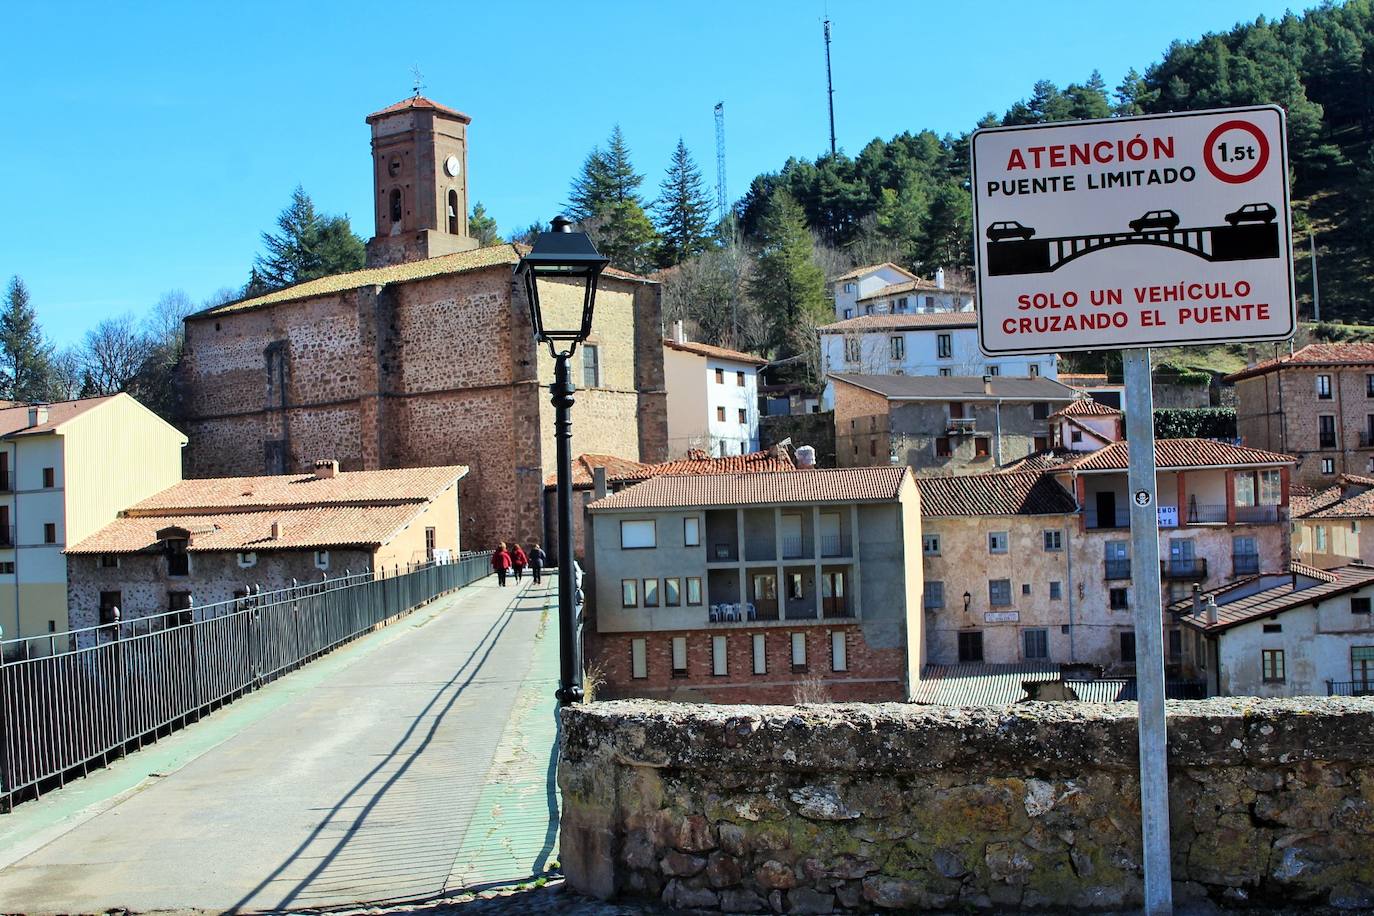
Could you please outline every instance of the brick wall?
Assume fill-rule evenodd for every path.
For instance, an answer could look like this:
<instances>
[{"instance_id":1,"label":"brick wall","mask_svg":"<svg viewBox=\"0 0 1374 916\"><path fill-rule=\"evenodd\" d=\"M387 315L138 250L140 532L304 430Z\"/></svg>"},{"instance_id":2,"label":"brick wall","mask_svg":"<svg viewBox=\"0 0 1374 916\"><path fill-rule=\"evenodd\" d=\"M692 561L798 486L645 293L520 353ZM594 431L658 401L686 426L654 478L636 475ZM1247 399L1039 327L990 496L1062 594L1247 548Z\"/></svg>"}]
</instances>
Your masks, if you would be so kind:
<instances>
[{"instance_id":1,"label":"brick wall","mask_svg":"<svg viewBox=\"0 0 1374 916\"><path fill-rule=\"evenodd\" d=\"M889 463L889 448L887 435L889 406L886 397L856 386L836 381L834 385L835 407L833 416L835 435L835 454L837 467L864 466Z\"/></svg>"}]
</instances>

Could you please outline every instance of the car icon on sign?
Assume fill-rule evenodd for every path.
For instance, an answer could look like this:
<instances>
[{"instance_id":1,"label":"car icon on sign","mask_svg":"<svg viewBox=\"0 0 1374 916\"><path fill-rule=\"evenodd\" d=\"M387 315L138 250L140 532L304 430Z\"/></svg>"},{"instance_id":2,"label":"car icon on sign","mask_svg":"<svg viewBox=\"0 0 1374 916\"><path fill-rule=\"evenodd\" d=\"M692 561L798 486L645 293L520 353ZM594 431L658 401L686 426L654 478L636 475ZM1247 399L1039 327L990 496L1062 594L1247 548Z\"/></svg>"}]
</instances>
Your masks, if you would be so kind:
<instances>
[{"instance_id":1,"label":"car icon on sign","mask_svg":"<svg viewBox=\"0 0 1374 916\"><path fill-rule=\"evenodd\" d=\"M995 242L1012 239L1029 240L1035 233L1034 228L1026 227L1015 221L994 222L987 230L986 234L989 240Z\"/></svg>"},{"instance_id":2,"label":"car icon on sign","mask_svg":"<svg viewBox=\"0 0 1374 916\"><path fill-rule=\"evenodd\" d=\"M1226 222L1232 226L1244 223L1258 223L1262 224L1274 221L1277 215L1275 208L1269 203L1251 203L1243 206L1225 216Z\"/></svg>"},{"instance_id":3,"label":"car icon on sign","mask_svg":"<svg viewBox=\"0 0 1374 916\"><path fill-rule=\"evenodd\" d=\"M1171 210L1157 210L1148 212L1141 217L1131 221L1128 224L1132 231L1138 233L1143 233L1148 231L1163 232L1171 231L1179 225L1180 221L1178 214Z\"/></svg>"}]
</instances>

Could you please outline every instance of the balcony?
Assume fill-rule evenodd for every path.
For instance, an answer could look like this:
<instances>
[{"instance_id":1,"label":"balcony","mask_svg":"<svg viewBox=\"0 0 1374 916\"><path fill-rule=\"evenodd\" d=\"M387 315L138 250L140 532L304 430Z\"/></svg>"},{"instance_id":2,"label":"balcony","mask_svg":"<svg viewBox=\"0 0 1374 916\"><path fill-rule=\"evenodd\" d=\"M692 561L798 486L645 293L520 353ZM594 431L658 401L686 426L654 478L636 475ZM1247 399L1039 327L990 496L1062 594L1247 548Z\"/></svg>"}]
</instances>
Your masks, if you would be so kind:
<instances>
[{"instance_id":1,"label":"balcony","mask_svg":"<svg viewBox=\"0 0 1374 916\"><path fill-rule=\"evenodd\" d=\"M1233 555L1233 574L1236 576L1254 575L1259 573L1260 562L1258 553L1250 554L1246 554L1238 553Z\"/></svg>"},{"instance_id":2,"label":"balcony","mask_svg":"<svg viewBox=\"0 0 1374 916\"><path fill-rule=\"evenodd\" d=\"M16 530L14 525L0 526L0 548L11 548L16 546Z\"/></svg>"},{"instance_id":3,"label":"balcony","mask_svg":"<svg viewBox=\"0 0 1374 916\"><path fill-rule=\"evenodd\" d=\"M958 435L966 435L976 432L976 418L972 417L950 417L947 422L947 432Z\"/></svg>"},{"instance_id":4,"label":"balcony","mask_svg":"<svg viewBox=\"0 0 1374 916\"><path fill-rule=\"evenodd\" d=\"M1131 563L1130 559L1108 559L1104 561L1104 578L1108 580L1125 580L1131 578Z\"/></svg>"},{"instance_id":5,"label":"balcony","mask_svg":"<svg viewBox=\"0 0 1374 916\"><path fill-rule=\"evenodd\" d=\"M1172 558L1161 562L1161 576L1166 579L1198 581L1205 580L1207 576L1207 562L1205 558L1194 557L1178 559Z\"/></svg>"},{"instance_id":6,"label":"balcony","mask_svg":"<svg viewBox=\"0 0 1374 916\"><path fill-rule=\"evenodd\" d=\"M821 557L828 558L850 556L849 541L841 535L827 534L821 536Z\"/></svg>"},{"instance_id":7,"label":"balcony","mask_svg":"<svg viewBox=\"0 0 1374 916\"><path fill-rule=\"evenodd\" d=\"M1129 509L1116 509L1112 515L1100 515L1095 509L1089 508L1086 513L1086 528L1091 529L1114 529L1130 527Z\"/></svg>"},{"instance_id":8,"label":"balcony","mask_svg":"<svg viewBox=\"0 0 1374 916\"><path fill-rule=\"evenodd\" d=\"M803 537L799 536L783 536L782 541L782 559L805 559L810 557L810 552Z\"/></svg>"},{"instance_id":9,"label":"balcony","mask_svg":"<svg viewBox=\"0 0 1374 916\"><path fill-rule=\"evenodd\" d=\"M1364 680L1340 681L1326 680L1327 696L1374 696L1374 679L1366 679Z\"/></svg>"},{"instance_id":10,"label":"balcony","mask_svg":"<svg viewBox=\"0 0 1374 916\"><path fill-rule=\"evenodd\" d=\"M1236 523L1253 524L1272 524L1280 521L1280 507L1275 505L1258 505L1254 506L1235 506L1235 519Z\"/></svg>"},{"instance_id":11,"label":"balcony","mask_svg":"<svg viewBox=\"0 0 1374 916\"><path fill-rule=\"evenodd\" d=\"M722 542L712 544L708 559L709 562L736 562L739 557L737 545L733 543Z\"/></svg>"},{"instance_id":12,"label":"balcony","mask_svg":"<svg viewBox=\"0 0 1374 916\"><path fill-rule=\"evenodd\" d=\"M1226 524L1228 520L1227 507L1223 504L1203 504L1189 503L1186 507L1182 520L1185 524Z\"/></svg>"}]
</instances>

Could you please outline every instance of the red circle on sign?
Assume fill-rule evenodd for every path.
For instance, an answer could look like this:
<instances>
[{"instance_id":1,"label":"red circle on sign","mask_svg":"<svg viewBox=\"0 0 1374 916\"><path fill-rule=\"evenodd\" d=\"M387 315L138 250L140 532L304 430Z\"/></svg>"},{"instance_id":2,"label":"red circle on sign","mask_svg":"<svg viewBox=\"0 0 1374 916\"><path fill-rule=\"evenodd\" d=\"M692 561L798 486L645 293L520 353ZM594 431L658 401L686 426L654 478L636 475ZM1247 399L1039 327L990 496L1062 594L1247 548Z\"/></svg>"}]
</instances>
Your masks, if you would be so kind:
<instances>
[{"instance_id":1,"label":"red circle on sign","mask_svg":"<svg viewBox=\"0 0 1374 916\"><path fill-rule=\"evenodd\" d=\"M1242 120L1225 121L1210 132L1205 142L1204 149L1204 161L1207 168L1214 177L1226 183L1237 184L1248 182L1259 175L1267 164L1270 152L1267 137L1257 126L1250 122ZM1213 159L1215 142L1219 136L1231 129L1244 130L1252 135L1258 143L1259 154L1255 165L1244 173L1233 175L1220 169Z\"/></svg>"}]
</instances>

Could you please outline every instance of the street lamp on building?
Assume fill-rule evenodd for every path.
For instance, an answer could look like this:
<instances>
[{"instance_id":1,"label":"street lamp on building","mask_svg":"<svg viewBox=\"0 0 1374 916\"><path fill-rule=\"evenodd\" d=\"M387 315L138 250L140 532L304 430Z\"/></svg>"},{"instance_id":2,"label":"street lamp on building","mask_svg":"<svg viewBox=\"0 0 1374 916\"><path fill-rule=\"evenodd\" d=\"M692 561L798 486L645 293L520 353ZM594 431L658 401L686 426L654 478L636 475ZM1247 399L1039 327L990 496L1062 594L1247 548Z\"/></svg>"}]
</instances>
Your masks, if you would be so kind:
<instances>
[{"instance_id":1,"label":"street lamp on building","mask_svg":"<svg viewBox=\"0 0 1374 916\"><path fill-rule=\"evenodd\" d=\"M551 231L539 233L530 252L521 258L514 272L524 283L535 340L548 346L555 363L554 381L550 386L551 402L555 409L555 437L557 464L559 626L560 630L560 685L556 695L562 706L582 700L580 653L574 613L573 539L571 488L571 409L575 389L571 381L569 362L578 345L590 335L598 278L610 261L599 253L586 233L572 231L572 223L561 215L552 221ZM548 294L565 289L571 301L565 304L562 296L551 296L558 301L544 302L541 292ZM574 305L581 298L580 312Z\"/></svg>"},{"instance_id":2,"label":"street lamp on building","mask_svg":"<svg viewBox=\"0 0 1374 916\"><path fill-rule=\"evenodd\" d=\"M972 597L970 593L967 590L963 595L963 601L965 614L969 611L971 603Z\"/></svg>"}]
</instances>

